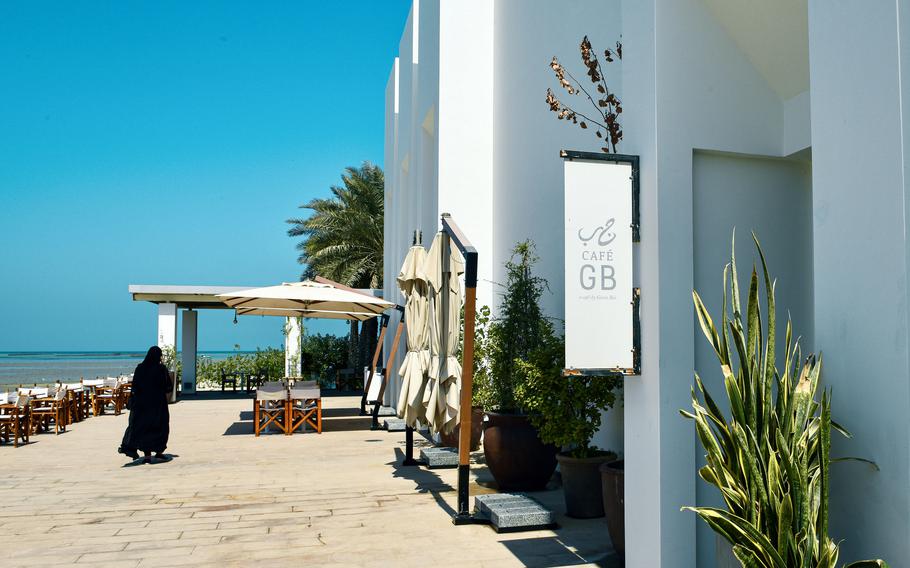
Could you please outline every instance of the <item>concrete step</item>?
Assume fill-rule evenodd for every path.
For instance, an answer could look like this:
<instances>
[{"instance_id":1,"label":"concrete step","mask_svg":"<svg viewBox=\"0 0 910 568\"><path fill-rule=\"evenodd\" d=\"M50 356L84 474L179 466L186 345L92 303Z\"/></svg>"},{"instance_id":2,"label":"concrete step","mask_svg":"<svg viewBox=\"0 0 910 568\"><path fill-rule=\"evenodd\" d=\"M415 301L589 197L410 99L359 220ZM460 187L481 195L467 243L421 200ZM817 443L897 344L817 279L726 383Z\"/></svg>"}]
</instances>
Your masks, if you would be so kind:
<instances>
[{"instance_id":1,"label":"concrete step","mask_svg":"<svg viewBox=\"0 0 910 568\"><path fill-rule=\"evenodd\" d=\"M555 515L532 498L520 493L500 493L498 494L479 495L475 497L475 516L487 519L497 532L508 532L556 528Z\"/></svg>"},{"instance_id":2,"label":"concrete step","mask_svg":"<svg viewBox=\"0 0 910 568\"><path fill-rule=\"evenodd\" d=\"M420 459L424 462L426 466L432 469L435 468L458 467L458 453L456 449L444 447L428 447L420 449Z\"/></svg>"}]
</instances>

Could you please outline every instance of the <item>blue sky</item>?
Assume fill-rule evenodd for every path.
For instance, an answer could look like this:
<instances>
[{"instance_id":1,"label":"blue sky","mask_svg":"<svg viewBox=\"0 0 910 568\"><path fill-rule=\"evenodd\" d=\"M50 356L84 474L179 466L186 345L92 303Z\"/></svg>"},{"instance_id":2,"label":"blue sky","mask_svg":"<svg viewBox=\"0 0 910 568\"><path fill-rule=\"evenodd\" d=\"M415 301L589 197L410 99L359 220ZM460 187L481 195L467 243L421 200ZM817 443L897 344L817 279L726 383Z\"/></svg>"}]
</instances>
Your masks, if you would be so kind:
<instances>
[{"instance_id":1,"label":"blue sky","mask_svg":"<svg viewBox=\"0 0 910 568\"><path fill-rule=\"evenodd\" d=\"M368 160L382 164L384 89L410 4L408 0L349 0L345 2L1 2L0 7L0 293L0 351L144 349L156 340L156 307L129 299L128 284L266 285L300 278L295 241L286 236L286 219L304 213L296 207L314 197L326 195L344 167ZM235 326L230 311L203 312L198 335L201 349L252 348L282 343L281 319L242 316ZM344 326L313 322L309 331L344 330Z\"/></svg>"}]
</instances>

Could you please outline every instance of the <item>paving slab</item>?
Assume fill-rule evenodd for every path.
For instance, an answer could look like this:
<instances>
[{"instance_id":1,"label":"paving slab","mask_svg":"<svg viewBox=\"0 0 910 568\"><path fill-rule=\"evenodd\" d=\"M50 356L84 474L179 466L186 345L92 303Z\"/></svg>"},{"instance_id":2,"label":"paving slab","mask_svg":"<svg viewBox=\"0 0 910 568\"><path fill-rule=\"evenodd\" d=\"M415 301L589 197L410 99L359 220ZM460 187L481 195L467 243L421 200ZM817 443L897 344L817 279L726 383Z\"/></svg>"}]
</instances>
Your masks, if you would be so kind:
<instances>
[{"instance_id":1,"label":"paving slab","mask_svg":"<svg viewBox=\"0 0 910 568\"><path fill-rule=\"evenodd\" d=\"M458 467L458 452L455 448L439 447L427 447L420 450L420 459L426 466L432 469L441 468Z\"/></svg>"},{"instance_id":2,"label":"paving slab","mask_svg":"<svg viewBox=\"0 0 910 568\"><path fill-rule=\"evenodd\" d=\"M0 559L3 568L34 565L111 566L217 566L221 568L269 563L273 566L427 566L421 552L429 541L434 543L434 566L473 566L578 565L603 561L611 548L604 520L580 521L564 517L561 490L533 494L535 499L554 512L559 529L507 534L482 526L453 526L451 516L456 504L457 470L403 467L404 438L370 430L371 417L358 417L359 397L324 397L324 432L253 436L250 399L239 396L200 395L171 406L170 463L131 466L116 450L129 416L105 415L71 425L63 435L40 434L27 447L0 446L0 549L25 553ZM472 465L472 495L496 492L484 465ZM418 450L426 440L416 435ZM42 546L26 547L37 538ZM503 524L514 520L499 516Z\"/></svg>"}]
</instances>

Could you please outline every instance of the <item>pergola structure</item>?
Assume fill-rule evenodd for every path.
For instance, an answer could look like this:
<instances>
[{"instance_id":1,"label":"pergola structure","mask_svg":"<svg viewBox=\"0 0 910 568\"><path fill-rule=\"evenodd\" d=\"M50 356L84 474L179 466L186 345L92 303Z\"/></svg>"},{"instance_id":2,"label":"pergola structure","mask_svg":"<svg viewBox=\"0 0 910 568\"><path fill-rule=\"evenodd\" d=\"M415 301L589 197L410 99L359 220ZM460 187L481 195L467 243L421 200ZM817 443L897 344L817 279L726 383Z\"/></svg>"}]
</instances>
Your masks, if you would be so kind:
<instances>
[{"instance_id":1,"label":"pergola structure","mask_svg":"<svg viewBox=\"0 0 910 568\"><path fill-rule=\"evenodd\" d=\"M181 388L183 393L194 393L196 389L196 377L198 309L231 309L217 295L249 289L255 287L217 286L151 285L129 285L129 291L134 301L145 301L158 304L158 319L157 342L159 347L176 346L178 310L184 310L182 316L182 342L181 346L182 364L182 383ZM286 339L286 367L292 356L299 363L300 330L296 318L288 318L292 321ZM297 349L296 353L288 353L288 348Z\"/></svg>"},{"instance_id":2,"label":"pergola structure","mask_svg":"<svg viewBox=\"0 0 910 568\"><path fill-rule=\"evenodd\" d=\"M182 361L182 393L192 393L196 392L196 378L198 309L234 309L239 315L281 315L287 313L285 330L285 376L299 376L301 372L301 330L299 317L306 317L362 320L377 316L381 310L374 306L361 306L362 301L356 301L357 294L381 298L379 291L368 289L353 289L317 276L315 286L329 287L339 290L346 290L340 294L354 293L356 307L350 311L321 311L337 309L329 306L304 309L265 310L245 304L246 300L239 301L242 307L226 295L242 297L242 292L248 292L259 287L155 285L129 285L129 291L134 301L148 301L158 305L158 327L157 344L161 347L172 346L176 349L176 338L178 310L183 308L181 353ZM391 307L395 305L379 300Z\"/></svg>"}]
</instances>

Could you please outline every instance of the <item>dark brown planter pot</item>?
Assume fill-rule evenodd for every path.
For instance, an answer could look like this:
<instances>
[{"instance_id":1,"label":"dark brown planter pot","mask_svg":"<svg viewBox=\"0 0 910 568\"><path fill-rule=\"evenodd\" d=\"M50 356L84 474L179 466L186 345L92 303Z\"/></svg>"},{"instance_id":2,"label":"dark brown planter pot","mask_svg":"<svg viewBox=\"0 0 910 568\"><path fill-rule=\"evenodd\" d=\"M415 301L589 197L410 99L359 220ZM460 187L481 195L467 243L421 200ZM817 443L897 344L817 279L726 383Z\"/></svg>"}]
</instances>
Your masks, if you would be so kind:
<instances>
[{"instance_id":1,"label":"dark brown planter pot","mask_svg":"<svg viewBox=\"0 0 910 568\"><path fill-rule=\"evenodd\" d=\"M555 469L557 448L550 444L545 444L540 440L536 429L529 421L527 415L487 412L488 419L484 424L483 446L486 463L498 486L501 491L537 491L544 490Z\"/></svg>"},{"instance_id":2,"label":"dark brown planter pot","mask_svg":"<svg viewBox=\"0 0 910 568\"><path fill-rule=\"evenodd\" d=\"M617 460L600 466L602 481L603 505L609 533L614 549L620 556L624 557L624 460Z\"/></svg>"},{"instance_id":3,"label":"dark brown planter pot","mask_svg":"<svg viewBox=\"0 0 910 568\"><path fill-rule=\"evenodd\" d=\"M483 419L484 413L482 408L478 407L472 407L471 420L471 432L470 451L477 451L480 447L481 435L483 431ZM459 448L460 428L460 423L451 434L440 433L441 443L443 447Z\"/></svg>"},{"instance_id":4,"label":"dark brown planter pot","mask_svg":"<svg viewBox=\"0 0 910 568\"><path fill-rule=\"evenodd\" d=\"M604 503L602 475L599 468L606 463L616 460L617 455L611 452L602 455L586 458L575 458L561 453L556 456L559 465L562 478L567 516L575 518L595 518L604 516Z\"/></svg>"}]
</instances>

